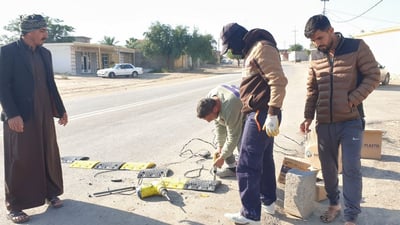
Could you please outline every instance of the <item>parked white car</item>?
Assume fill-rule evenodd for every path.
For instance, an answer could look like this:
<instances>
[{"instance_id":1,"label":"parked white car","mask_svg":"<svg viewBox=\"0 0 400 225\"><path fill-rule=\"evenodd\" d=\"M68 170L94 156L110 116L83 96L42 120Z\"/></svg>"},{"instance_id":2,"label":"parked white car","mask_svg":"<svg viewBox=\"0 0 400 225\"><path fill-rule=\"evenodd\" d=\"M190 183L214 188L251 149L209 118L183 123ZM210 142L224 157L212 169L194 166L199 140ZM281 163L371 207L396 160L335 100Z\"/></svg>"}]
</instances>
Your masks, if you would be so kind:
<instances>
[{"instance_id":1,"label":"parked white car","mask_svg":"<svg viewBox=\"0 0 400 225\"><path fill-rule=\"evenodd\" d=\"M109 68L101 69L97 71L97 76L102 77L107 77L112 78L120 76L132 77L136 77L140 74L143 74L143 68L141 67L135 67L134 65L127 63L118 63L120 64L116 64L111 68Z\"/></svg>"},{"instance_id":2,"label":"parked white car","mask_svg":"<svg viewBox=\"0 0 400 225\"><path fill-rule=\"evenodd\" d=\"M386 67L378 62L378 66L380 70L380 80L382 85L388 85L390 81L390 73L386 68Z\"/></svg>"}]
</instances>

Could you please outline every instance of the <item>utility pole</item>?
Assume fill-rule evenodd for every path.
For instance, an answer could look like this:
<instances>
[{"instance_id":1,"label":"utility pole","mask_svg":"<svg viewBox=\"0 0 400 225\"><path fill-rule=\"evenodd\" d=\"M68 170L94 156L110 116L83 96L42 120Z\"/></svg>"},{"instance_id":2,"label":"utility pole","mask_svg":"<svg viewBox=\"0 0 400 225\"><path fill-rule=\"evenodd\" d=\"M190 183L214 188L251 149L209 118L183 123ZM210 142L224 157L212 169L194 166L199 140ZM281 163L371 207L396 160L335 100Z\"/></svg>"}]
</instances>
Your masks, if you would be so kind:
<instances>
[{"instance_id":1,"label":"utility pole","mask_svg":"<svg viewBox=\"0 0 400 225\"><path fill-rule=\"evenodd\" d=\"M296 26L293 32L294 32L294 47L295 47L297 43L296 42L296 35L297 33Z\"/></svg>"},{"instance_id":2,"label":"utility pole","mask_svg":"<svg viewBox=\"0 0 400 225\"><path fill-rule=\"evenodd\" d=\"M330 0L320 0L324 2L323 13L324 16L326 13L326 9L325 5L326 7L326 2Z\"/></svg>"}]
</instances>

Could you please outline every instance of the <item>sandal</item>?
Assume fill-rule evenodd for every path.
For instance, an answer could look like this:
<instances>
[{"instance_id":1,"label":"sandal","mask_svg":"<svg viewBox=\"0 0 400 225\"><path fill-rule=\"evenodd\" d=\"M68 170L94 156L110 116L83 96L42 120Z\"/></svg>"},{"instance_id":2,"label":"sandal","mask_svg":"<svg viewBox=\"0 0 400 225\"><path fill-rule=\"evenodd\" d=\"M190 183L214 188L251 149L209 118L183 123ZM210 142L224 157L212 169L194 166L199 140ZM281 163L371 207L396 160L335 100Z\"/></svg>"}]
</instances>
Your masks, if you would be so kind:
<instances>
[{"instance_id":1,"label":"sandal","mask_svg":"<svg viewBox=\"0 0 400 225\"><path fill-rule=\"evenodd\" d=\"M27 214L20 210L21 211L11 211L7 214L7 218L13 222L17 224L24 223L28 221L29 221L30 217Z\"/></svg>"},{"instance_id":2,"label":"sandal","mask_svg":"<svg viewBox=\"0 0 400 225\"><path fill-rule=\"evenodd\" d=\"M340 215L341 210L340 206L329 206L328 210L326 211L320 216L320 220L325 223L329 223L335 220L338 215Z\"/></svg>"},{"instance_id":3,"label":"sandal","mask_svg":"<svg viewBox=\"0 0 400 225\"><path fill-rule=\"evenodd\" d=\"M63 206L63 201L56 196L57 197L54 197L47 199L50 205L54 208L59 208Z\"/></svg>"}]
</instances>

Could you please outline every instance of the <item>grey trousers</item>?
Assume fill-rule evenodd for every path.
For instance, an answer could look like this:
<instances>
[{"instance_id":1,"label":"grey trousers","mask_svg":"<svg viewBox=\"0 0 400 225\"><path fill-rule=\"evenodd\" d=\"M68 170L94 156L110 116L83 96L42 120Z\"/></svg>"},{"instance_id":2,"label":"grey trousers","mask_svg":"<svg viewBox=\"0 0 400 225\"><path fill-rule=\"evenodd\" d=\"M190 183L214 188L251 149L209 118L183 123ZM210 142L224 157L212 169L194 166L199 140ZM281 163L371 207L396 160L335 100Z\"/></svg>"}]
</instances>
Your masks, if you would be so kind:
<instances>
[{"instance_id":1,"label":"grey trousers","mask_svg":"<svg viewBox=\"0 0 400 225\"><path fill-rule=\"evenodd\" d=\"M345 221L356 221L357 217L361 212L360 204L362 196L362 190L361 157L361 151L363 134L362 119L348 121L325 124L317 124L316 129L318 137L318 146L319 156L321 163L322 173L330 205L338 205L340 196L338 174L338 154L339 144L342 148L342 162L343 170L342 174L343 180L344 216Z\"/></svg>"}]
</instances>

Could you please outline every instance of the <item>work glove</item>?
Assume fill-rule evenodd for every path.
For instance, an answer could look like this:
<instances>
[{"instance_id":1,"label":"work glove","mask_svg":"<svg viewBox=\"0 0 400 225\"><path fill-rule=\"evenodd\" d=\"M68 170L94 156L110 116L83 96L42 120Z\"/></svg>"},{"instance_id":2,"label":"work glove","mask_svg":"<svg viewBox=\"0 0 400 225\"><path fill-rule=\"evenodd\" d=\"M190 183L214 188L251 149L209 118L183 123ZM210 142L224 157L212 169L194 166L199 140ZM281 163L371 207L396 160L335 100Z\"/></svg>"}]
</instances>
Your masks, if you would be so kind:
<instances>
[{"instance_id":1,"label":"work glove","mask_svg":"<svg viewBox=\"0 0 400 225\"><path fill-rule=\"evenodd\" d=\"M270 115L268 114L263 127L263 130L265 130L267 135L270 137L273 137L278 135L279 133L279 125L278 116L276 115Z\"/></svg>"}]
</instances>

